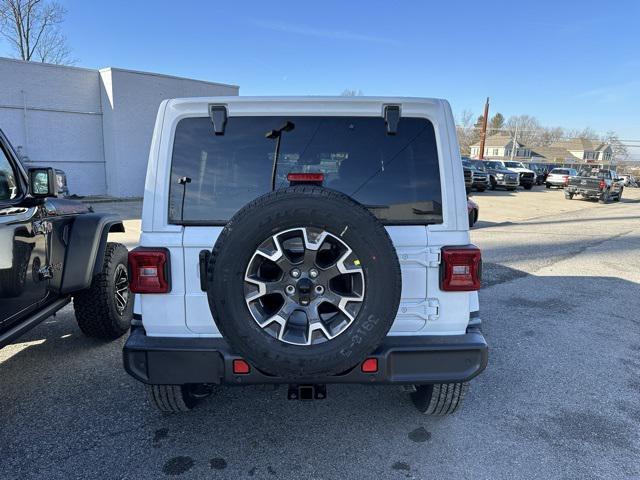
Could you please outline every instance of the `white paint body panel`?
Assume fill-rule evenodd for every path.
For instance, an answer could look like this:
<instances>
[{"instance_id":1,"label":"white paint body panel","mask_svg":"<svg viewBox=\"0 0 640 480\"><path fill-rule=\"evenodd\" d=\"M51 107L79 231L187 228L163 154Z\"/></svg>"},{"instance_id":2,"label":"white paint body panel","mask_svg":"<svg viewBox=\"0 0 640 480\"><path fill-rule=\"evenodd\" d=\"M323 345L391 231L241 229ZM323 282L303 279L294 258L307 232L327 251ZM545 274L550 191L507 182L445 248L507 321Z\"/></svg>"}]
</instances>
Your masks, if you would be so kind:
<instances>
[{"instance_id":1,"label":"white paint body panel","mask_svg":"<svg viewBox=\"0 0 640 480\"><path fill-rule=\"evenodd\" d=\"M439 156L442 197L443 224L427 226L388 226L387 230L397 251L402 273L402 288L401 305L389 335L452 335L464 333L469 321L469 312L478 310L477 292L442 292L439 288L439 251L442 246L469 244L469 237L463 174L452 113L447 101L434 99L379 97L214 97L168 100L160 105L151 144L144 195L141 246L170 248L172 291L166 295L137 295L136 311L141 313L147 334L151 336L221 336L210 313L206 293L200 290L198 253L211 249L223 227L214 227L168 225L169 175L174 134L177 123L185 117L208 117L208 104L226 104L230 116L289 115L308 116L382 116L385 104L401 105L402 116L425 118L433 122Z\"/></svg>"}]
</instances>

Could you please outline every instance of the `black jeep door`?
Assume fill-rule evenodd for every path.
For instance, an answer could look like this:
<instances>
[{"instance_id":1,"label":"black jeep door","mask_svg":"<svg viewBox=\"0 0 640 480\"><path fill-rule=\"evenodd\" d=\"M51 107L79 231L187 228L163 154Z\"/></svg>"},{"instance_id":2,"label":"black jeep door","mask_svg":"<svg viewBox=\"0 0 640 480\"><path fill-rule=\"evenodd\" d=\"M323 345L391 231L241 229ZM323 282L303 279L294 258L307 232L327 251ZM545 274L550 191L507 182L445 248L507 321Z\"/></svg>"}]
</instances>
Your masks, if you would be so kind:
<instances>
[{"instance_id":1,"label":"black jeep door","mask_svg":"<svg viewBox=\"0 0 640 480\"><path fill-rule=\"evenodd\" d=\"M0 133L0 334L31 312L47 296L48 278L41 276L41 270L47 263L47 227L49 223L43 218L41 207L25 207L20 204L26 190L26 177L5 137Z\"/></svg>"}]
</instances>

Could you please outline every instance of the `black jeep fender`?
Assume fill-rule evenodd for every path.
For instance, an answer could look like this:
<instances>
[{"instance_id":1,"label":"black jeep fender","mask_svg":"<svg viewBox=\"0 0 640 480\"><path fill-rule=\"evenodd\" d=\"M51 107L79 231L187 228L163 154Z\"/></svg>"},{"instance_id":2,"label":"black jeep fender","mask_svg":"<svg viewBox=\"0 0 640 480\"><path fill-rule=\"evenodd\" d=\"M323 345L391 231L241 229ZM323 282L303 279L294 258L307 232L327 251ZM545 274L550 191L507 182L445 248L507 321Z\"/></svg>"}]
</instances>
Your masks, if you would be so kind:
<instances>
[{"instance_id":1,"label":"black jeep fender","mask_svg":"<svg viewBox=\"0 0 640 480\"><path fill-rule=\"evenodd\" d=\"M109 232L125 232L124 226L120 218L112 214L89 213L77 216L72 224L65 257L61 290L62 295L85 289L89 287L94 276L101 271Z\"/></svg>"}]
</instances>

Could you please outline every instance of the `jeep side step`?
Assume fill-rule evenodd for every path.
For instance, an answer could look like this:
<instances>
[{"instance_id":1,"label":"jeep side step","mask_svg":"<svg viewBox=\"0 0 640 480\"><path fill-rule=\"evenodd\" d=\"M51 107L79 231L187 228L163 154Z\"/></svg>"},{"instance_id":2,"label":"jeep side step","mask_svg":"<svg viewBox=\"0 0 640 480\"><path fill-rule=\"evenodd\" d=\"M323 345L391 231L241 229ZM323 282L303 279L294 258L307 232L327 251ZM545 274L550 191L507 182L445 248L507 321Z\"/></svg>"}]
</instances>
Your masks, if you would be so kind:
<instances>
[{"instance_id":1,"label":"jeep side step","mask_svg":"<svg viewBox=\"0 0 640 480\"><path fill-rule=\"evenodd\" d=\"M318 399L326 399L326 384L308 384L306 385L290 384L288 390L287 398L290 400L302 400L304 401Z\"/></svg>"}]
</instances>

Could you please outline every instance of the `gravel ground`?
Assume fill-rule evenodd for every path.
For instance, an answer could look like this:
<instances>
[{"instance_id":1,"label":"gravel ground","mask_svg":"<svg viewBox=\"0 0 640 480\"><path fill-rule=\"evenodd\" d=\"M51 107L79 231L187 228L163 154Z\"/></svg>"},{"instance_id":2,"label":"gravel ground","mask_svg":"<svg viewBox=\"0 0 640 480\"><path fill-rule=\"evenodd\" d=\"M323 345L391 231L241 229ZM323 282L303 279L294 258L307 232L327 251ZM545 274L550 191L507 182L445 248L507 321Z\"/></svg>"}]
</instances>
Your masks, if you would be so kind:
<instances>
[{"instance_id":1,"label":"gravel ground","mask_svg":"<svg viewBox=\"0 0 640 480\"><path fill-rule=\"evenodd\" d=\"M70 306L0 352L0 477L5 478L297 478L581 478L638 478L640 472L640 190L625 192L627 198L620 204L601 205L579 200L565 201L561 192L536 189L531 192L477 194L482 220L471 236L484 250L486 287L480 293L484 330L491 348L488 370L473 381L464 409L448 419L419 416L401 390L395 387L328 386L328 400L305 403L285 400L286 389L222 388L192 413L166 416L151 409L141 385L127 376L120 365L123 340L104 345L82 337L75 323Z\"/></svg>"}]
</instances>

